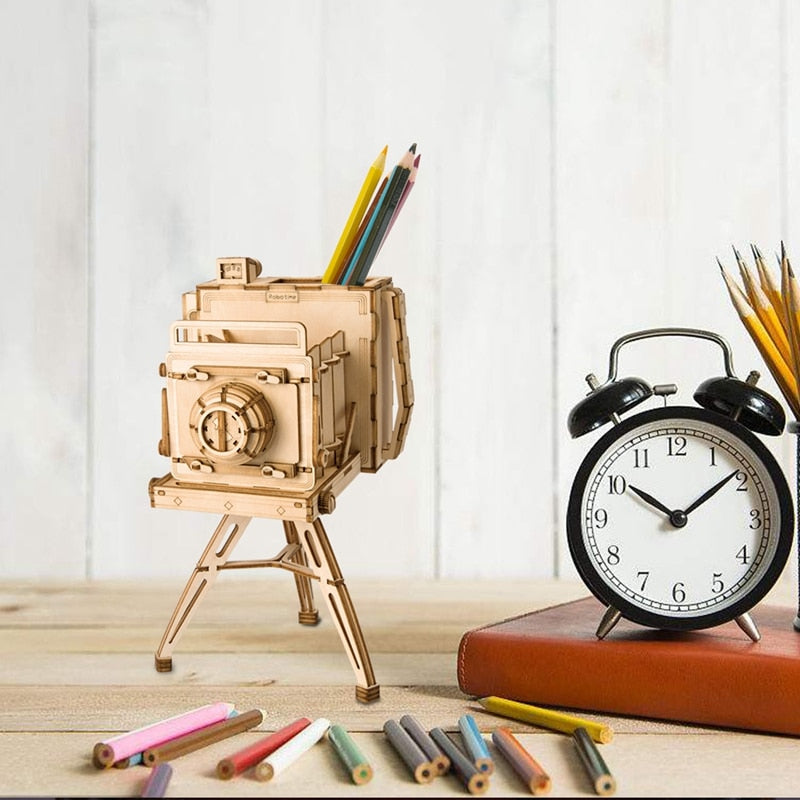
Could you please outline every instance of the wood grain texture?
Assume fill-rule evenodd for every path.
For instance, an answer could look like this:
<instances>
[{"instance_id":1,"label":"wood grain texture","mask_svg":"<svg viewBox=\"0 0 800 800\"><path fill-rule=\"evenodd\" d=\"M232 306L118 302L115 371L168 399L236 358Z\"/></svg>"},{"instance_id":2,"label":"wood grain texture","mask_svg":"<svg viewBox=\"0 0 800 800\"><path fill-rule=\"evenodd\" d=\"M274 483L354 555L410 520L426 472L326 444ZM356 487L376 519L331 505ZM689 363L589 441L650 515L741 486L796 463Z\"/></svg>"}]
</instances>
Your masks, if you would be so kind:
<instances>
[{"instance_id":1,"label":"wood grain texture","mask_svg":"<svg viewBox=\"0 0 800 800\"><path fill-rule=\"evenodd\" d=\"M0 478L3 500L0 506L0 525L5 532L0 559L0 576L81 577L85 571L88 384L87 380L87 346L89 106L88 80L89 46L89 3L78 0L9 0L0 5L0 199L0 240L4 289L0 298L0 382L4 388L3 417L7 421Z\"/></svg>"},{"instance_id":2,"label":"wood grain texture","mask_svg":"<svg viewBox=\"0 0 800 800\"><path fill-rule=\"evenodd\" d=\"M430 645L438 636L429 626L431 615L441 611L444 628L458 618L466 626L480 624L488 613L499 618L517 612L522 587L500 582L430 582L406 600L393 592L401 582L353 583L368 607L377 605L384 620L394 619L398 633L395 650L380 653L374 661L382 687L381 701L365 706L354 701L351 672L340 652L311 655L298 643L321 632L294 624L296 649L274 653L265 642L258 650L211 652L200 639L182 653L174 674L158 674L152 668L152 648L125 641L126 624L115 624L110 615L96 615L97 608L140 608L147 629L166 590L121 584L0 585L0 761L3 765L0 793L10 796L129 796L138 794L149 772L142 768L98 771L89 763L95 742L210 702L231 701L240 709L263 708L267 716L259 728L175 760L171 791L182 796L251 796L258 786L248 774L224 783L214 776L218 760L302 715L328 718L348 729L374 769L374 780L357 790L370 796L413 796L419 790L381 732L385 720L411 713L428 729L437 725L454 735L460 715L471 713L485 737L498 725L508 725L551 775L556 796L585 795L589 790L569 738L489 714L456 688L455 651L407 651L412 642ZM602 753L617 780L620 796L788 796L800 778L795 739L583 713L584 717L613 726L615 739ZM272 790L283 796L352 796L352 783L330 746L324 741L278 778ZM220 593L230 635L244 642L253 630L253 598L222 586ZM535 583L531 604L548 604L583 591L577 584ZM523 789L507 764L498 755L490 791L495 795L519 795ZM272 581L255 591L256 604L265 609L284 607L280 584ZM437 796L464 795L457 780L444 776L427 789ZM43 643L38 651L16 647L20 633L36 634ZM47 752L47 769L30 770L30 752ZM87 631L106 638L102 649L84 638ZM16 613L26 618L24 624L7 625L7 619ZM282 635L287 646L293 640L286 625ZM95 616L95 627L87 628L84 621Z\"/></svg>"}]
</instances>

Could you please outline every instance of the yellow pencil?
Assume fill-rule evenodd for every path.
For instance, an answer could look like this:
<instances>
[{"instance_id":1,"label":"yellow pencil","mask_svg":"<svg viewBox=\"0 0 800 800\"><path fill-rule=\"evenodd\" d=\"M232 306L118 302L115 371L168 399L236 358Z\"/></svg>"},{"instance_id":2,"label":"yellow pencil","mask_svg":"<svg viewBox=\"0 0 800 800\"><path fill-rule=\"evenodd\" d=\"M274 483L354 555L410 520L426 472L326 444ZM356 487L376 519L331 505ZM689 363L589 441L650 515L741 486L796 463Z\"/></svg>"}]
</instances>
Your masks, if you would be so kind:
<instances>
[{"instance_id":1,"label":"yellow pencil","mask_svg":"<svg viewBox=\"0 0 800 800\"><path fill-rule=\"evenodd\" d=\"M720 268L735 309L790 406L795 414L799 413L800 405L797 392L797 384L791 370L770 338L767 332L742 291L720 264Z\"/></svg>"},{"instance_id":2,"label":"yellow pencil","mask_svg":"<svg viewBox=\"0 0 800 800\"><path fill-rule=\"evenodd\" d=\"M354 205L337 244L329 264L322 278L322 283L332 283L340 265L343 255L348 252L359 227L360 222L383 172L387 155L388 145L381 152L370 167L368 171Z\"/></svg>"},{"instance_id":3,"label":"yellow pencil","mask_svg":"<svg viewBox=\"0 0 800 800\"><path fill-rule=\"evenodd\" d=\"M798 368L800 368L800 287L787 258L784 257L781 262L782 282L782 289L789 332L789 340L791 345L795 378L799 375Z\"/></svg>"},{"instance_id":4,"label":"yellow pencil","mask_svg":"<svg viewBox=\"0 0 800 800\"><path fill-rule=\"evenodd\" d=\"M788 320L786 316L783 299L780 287L771 274L767 267L760 249L751 243L751 248L755 261L761 287L775 309L788 337Z\"/></svg>"},{"instance_id":5,"label":"yellow pencil","mask_svg":"<svg viewBox=\"0 0 800 800\"><path fill-rule=\"evenodd\" d=\"M605 744L613 740L613 732L610 727L599 723L589 721L578 717L531 705L493 696L487 696L477 701L489 712L568 734L579 728L585 728L594 741Z\"/></svg>"},{"instance_id":6,"label":"yellow pencil","mask_svg":"<svg viewBox=\"0 0 800 800\"><path fill-rule=\"evenodd\" d=\"M793 365L793 359L788 338L777 312L767 295L756 280L739 254L734 248L743 283L751 306L761 322L770 338L777 348L787 365Z\"/></svg>"}]
</instances>

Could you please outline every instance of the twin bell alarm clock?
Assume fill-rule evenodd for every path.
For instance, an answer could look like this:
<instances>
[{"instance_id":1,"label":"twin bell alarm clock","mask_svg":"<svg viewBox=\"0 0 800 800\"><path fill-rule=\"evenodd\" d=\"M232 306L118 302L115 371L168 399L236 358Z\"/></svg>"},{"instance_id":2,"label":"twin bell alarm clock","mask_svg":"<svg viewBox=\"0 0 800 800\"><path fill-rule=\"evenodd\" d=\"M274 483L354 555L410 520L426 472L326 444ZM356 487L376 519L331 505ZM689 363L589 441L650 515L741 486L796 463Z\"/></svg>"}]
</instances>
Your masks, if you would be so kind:
<instances>
[{"instance_id":1,"label":"twin bell alarm clock","mask_svg":"<svg viewBox=\"0 0 800 800\"><path fill-rule=\"evenodd\" d=\"M647 627L678 631L698 630L734 620L754 642L761 638L749 611L771 588L783 570L791 547L794 519L792 499L784 474L769 450L757 435L777 436L784 430L785 416L779 401L755 385L759 373L752 372L744 382L734 375L730 346L714 332L683 328L658 328L627 334L612 345L608 378L601 385L593 374L586 377L592 391L571 410L567 425L572 438L582 437L603 426L612 425L592 446L575 475L568 504L567 527L569 550L580 576L594 595L607 607L596 634L602 640L622 617ZM619 352L627 343L667 335L714 341L722 349L726 376L706 379L692 395L697 405L667 406L667 397L678 390L673 384L651 386L639 377L617 378ZM639 411L638 406L653 396L664 398L663 406Z\"/></svg>"}]
</instances>

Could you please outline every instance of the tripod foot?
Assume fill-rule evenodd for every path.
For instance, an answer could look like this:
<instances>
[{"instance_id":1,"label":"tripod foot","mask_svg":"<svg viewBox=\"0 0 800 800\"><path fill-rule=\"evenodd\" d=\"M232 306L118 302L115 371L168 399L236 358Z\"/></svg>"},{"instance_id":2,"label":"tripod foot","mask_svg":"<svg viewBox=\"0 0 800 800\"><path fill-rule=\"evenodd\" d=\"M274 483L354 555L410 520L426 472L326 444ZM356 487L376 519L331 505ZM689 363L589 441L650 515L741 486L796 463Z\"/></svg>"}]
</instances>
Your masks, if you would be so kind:
<instances>
[{"instance_id":1,"label":"tripod foot","mask_svg":"<svg viewBox=\"0 0 800 800\"><path fill-rule=\"evenodd\" d=\"M303 625L314 626L320 622L319 612L315 610L311 611L301 611L298 614L298 622Z\"/></svg>"},{"instance_id":2,"label":"tripod foot","mask_svg":"<svg viewBox=\"0 0 800 800\"><path fill-rule=\"evenodd\" d=\"M168 672L172 671L172 657L163 658L159 658L157 655L155 658L155 668L157 672Z\"/></svg>"},{"instance_id":3,"label":"tripod foot","mask_svg":"<svg viewBox=\"0 0 800 800\"><path fill-rule=\"evenodd\" d=\"M374 684L368 687L356 686L355 689L355 694L357 701L365 704L377 701L380 697L380 687L378 684Z\"/></svg>"}]
</instances>

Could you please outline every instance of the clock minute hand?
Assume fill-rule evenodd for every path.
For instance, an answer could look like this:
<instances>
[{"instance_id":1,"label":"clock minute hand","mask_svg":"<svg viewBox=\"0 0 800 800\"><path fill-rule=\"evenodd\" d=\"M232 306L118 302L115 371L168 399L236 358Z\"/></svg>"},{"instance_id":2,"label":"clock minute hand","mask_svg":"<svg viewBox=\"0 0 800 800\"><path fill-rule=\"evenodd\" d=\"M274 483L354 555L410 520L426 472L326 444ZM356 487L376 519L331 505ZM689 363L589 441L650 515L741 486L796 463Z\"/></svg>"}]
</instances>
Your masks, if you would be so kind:
<instances>
[{"instance_id":1,"label":"clock minute hand","mask_svg":"<svg viewBox=\"0 0 800 800\"><path fill-rule=\"evenodd\" d=\"M686 508L683 512L687 515L709 499L715 494L739 472L738 468L717 483L704 493Z\"/></svg>"},{"instance_id":2,"label":"clock minute hand","mask_svg":"<svg viewBox=\"0 0 800 800\"><path fill-rule=\"evenodd\" d=\"M628 488L636 494L647 503L652 506L661 511L669 517L671 517L673 511L649 494L629 484Z\"/></svg>"}]
</instances>

